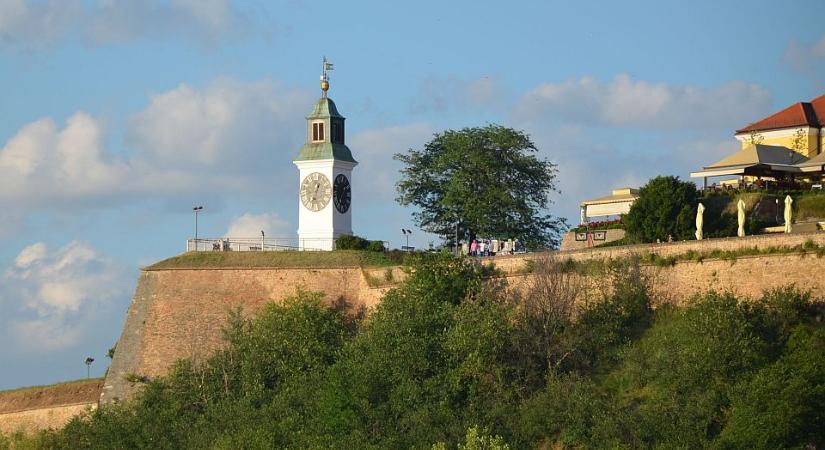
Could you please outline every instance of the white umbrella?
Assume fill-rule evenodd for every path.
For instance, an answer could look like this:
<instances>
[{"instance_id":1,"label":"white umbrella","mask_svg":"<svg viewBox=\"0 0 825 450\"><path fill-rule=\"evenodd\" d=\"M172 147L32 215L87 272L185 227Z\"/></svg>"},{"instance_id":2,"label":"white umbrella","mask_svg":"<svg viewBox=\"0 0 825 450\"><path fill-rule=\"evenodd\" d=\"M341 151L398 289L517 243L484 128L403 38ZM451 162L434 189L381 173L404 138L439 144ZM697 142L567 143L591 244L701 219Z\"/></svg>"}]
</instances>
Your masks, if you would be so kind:
<instances>
[{"instance_id":1,"label":"white umbrella","mask_svg":"<svg viewBox=\"0 0 825 450\"><path fill-rule=\"evenodd\" d=\"M793 201L790 195L786 195L785 203L784 216L785 222L784 233L791 233L792 229L792 205Z\"/></svg>"},{"instance_id":2,"label":"white umbrella","mask_svg":"<svg viewBox=\"0 0 825 450\"><path fill-rule=\"evenodd\" d=\"M744 201L740 199L737 204L738 212L738 229L737 233L738 237L745 237L745 231L744 227L745 223L745 205Z\"/></svg>"},{"instance_id":3,"label":"white umbrella","mask_svg":"<svg viewBox=\"0 0 825 450\"><path fill-rule=\"evenodd\" d=\"M702 232L703 224L703 213L705 209L702 203L699 203L697 208L696 223L695 221L696 226L696 230L695 235L697 240L703 240L703 230Z\"/></svg>"}]
</instances>

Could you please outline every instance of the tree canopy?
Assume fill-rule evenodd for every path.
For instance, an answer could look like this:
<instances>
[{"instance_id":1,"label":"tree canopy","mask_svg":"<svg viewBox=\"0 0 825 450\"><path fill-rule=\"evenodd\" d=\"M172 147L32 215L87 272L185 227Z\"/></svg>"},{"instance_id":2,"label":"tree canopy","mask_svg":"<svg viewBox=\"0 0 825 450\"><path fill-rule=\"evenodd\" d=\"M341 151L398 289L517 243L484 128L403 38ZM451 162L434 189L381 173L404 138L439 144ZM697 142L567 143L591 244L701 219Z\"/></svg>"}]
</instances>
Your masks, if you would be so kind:
<instances>
[{"instance_id":1,"label":"tree canopy","mask_svg":"<svg viewBox=\"0 0 825 450\"><path fill-rule=\"evenodd\" d=\"M410 149L406 154L396 154L395 158L404 164L397 187L399 204L416 206L419 210L413 214L414 221L425 231L440 235L449 243L453 243L457 224L460 238L487 237L518 240L532 248L551 247L558 245L560 233L565 225L563 219L552 216L547 210L550 204L549 194L557 191L557 168L555 164L537 157L537 149L526 133L510 128L492 124L487 126L446 131L438 134L420 150Z\"/></svg>"},{"instance_id":2,"label":"tree canopy","mask_svg":"<svg viewBox=\"0 0 825 450\"><path fill-rule=\"evenodd\" d=\"M631 242L653 242L659 239L664 241L671 237L676 240L692 239L694 234L695 214L698 198L698 194L695 184L683 181L673 176L660 176L652 179L639 190L639 197L632 205L629 213L625 215L623 220L628 237Z\"/></svg>"}]
</instances>

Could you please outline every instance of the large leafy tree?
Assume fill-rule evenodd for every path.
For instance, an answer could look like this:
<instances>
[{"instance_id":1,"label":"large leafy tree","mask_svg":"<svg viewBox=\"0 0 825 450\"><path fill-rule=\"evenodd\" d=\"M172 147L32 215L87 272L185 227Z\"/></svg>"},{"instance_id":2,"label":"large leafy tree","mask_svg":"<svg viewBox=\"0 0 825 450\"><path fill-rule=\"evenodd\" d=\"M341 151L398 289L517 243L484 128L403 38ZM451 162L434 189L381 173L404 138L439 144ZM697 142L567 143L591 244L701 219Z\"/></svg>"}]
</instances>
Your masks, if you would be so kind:
<instances>
[{"instance_id":1,"label":"large leafy tree","mask_svg":"<svg viewBox=\"0 0 825 450\"><path fill-rule=\"evenodd\" d=\"M639 197L633 204L629 212L624 218L624 222L627 234L631 241L640 242L652 242L658 239L664 241L670 236L674 239L683 240L692 238L695 220L695 210L698 200L698 194L695 184L683 181L673 176L660 176L652 179L639 190Z\"/></svg>"},{"instance_id":2,"label":"large leafy tree","mask_svg":"<svg viewBox=\"0 0 825 450\"><path fill-rule=\"evenodd\" d=\"M403 163L402 178L397 184L398 202L403 205L414 205L420 209L412 217L423 230L440 235L448 242L453 243L457 224L460 237L470 238L477 236L518 239L530 247L552 247L558 244L559 233L565 225L563 219L554 217L546 211L551 202L548 196L552 192L558 192L556 184L557 165L536 156L537 149L525 132L493 124L484 127L466 128L457 131L451 130L438 134L420 150L411 149L405 154L396 154L395 158Z\"/></svg>"}]
</instances>

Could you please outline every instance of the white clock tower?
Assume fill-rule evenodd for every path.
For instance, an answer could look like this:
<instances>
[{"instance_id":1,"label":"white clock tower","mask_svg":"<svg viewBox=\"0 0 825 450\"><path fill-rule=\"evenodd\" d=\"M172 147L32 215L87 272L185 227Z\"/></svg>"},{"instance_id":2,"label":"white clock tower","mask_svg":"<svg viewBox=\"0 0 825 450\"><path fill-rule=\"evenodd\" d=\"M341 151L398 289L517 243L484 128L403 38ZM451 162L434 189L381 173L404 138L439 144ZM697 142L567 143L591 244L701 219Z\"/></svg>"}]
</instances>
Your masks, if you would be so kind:
<instances>
[{"instance_id":1,"label":"white clock tower","mask_svg":"<svg viewBox=\"0 0 825 450\"><path fill-rule=\"evenodd\" d=\"M329 88L328 72L333 66L324 58L321 79L322 96L318 101L307 119L307 140L294 163L299 168L299 249L333 250L335 237L352 234L351 205L351 172L357 164L345 142L345 118L339 114L334 102L326 95Z\"/></svg>"}]
</instances>

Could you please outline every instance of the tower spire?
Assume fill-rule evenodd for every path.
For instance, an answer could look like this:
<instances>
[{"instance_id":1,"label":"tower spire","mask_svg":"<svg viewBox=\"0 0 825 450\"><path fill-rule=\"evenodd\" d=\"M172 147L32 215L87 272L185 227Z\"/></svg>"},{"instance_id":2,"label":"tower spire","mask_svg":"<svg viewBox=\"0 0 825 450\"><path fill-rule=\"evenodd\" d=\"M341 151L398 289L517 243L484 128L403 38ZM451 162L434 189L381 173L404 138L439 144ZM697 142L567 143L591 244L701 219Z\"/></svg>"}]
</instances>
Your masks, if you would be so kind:
<instances>
[{"instance_id":1,"label":"tower spire","mask_svg":"<svg viewBox=\"0 0 825 450\"><path fill-rule=\"evenodd\" d=\"M323 96L326 97L329 86L329 82L328 71L333 70L333 64L329 62L325 56L323 57L322 74L320 78L321 82L321 88L323 92Z\"/></svg>"}]
</instances>

